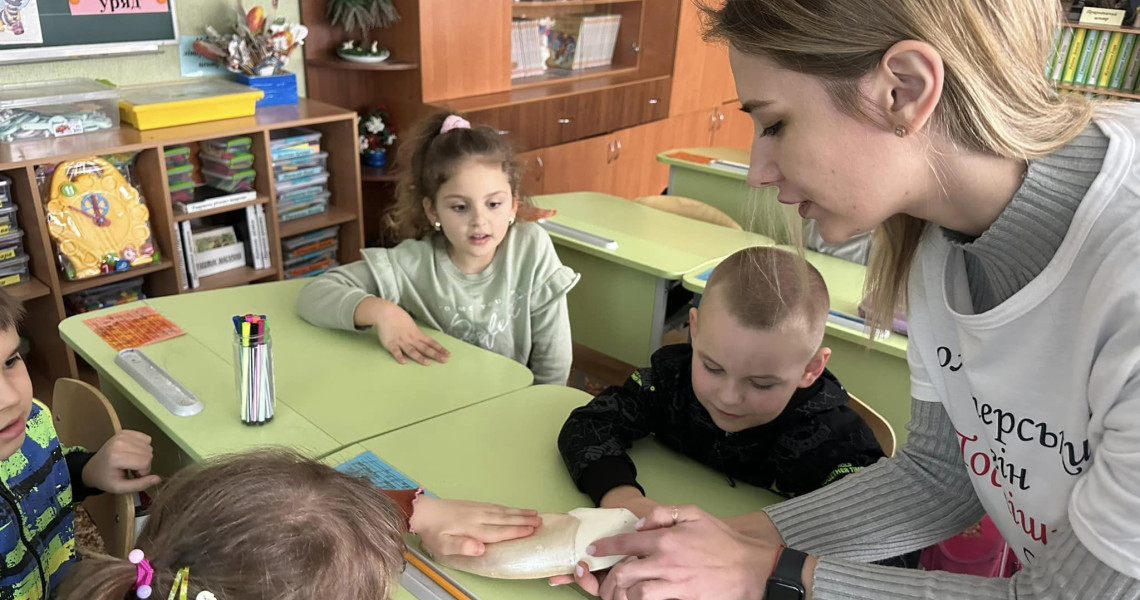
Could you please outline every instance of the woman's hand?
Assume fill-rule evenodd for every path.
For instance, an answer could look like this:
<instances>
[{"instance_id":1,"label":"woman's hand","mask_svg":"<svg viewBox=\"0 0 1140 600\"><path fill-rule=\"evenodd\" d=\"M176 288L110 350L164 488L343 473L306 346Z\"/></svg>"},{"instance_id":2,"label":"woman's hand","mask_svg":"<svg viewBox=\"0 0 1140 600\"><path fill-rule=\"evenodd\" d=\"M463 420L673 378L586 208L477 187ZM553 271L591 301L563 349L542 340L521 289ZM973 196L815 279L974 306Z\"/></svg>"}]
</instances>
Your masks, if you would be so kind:
<instances>
[{"instance_id":1,"label":"woman's hand","mask_svg":"<svg viewBox=\"0 0 1140 600\"><path fill-rule=\"evenodd\" d=\"M543 522L534 510L510 508L495 504L456 500L447 500L422 496L415 501L410 525L413 531L419 535L424 546L432 555L454 555L477 556L483 555L485 544L527 537Z\"/></svg>"},{"instance_id":2,"label":"woman's hand","mask_svg":"<svg viewBox=\"0 0 1140 600\"><path fill-rule=\"evenodd\" d=\"M619 563L600 581L594 575L580 571L574 578L585 591L601 596L604 600L664 600L673 598L722 600L726 599L761 600L779 547L765 541L748 537L733 531L728 525L693 506L678 507L675 523L672 507L661 506L655 509L639 526L639 532L599 540L589 549L593 556L628 555L638 558Z\"/></svg>"},{"instance_id":3,"label":"woman's hand","mask_svg":"<svg viewBox=\"0 0 1140 600\"><path fill-rule=\"evenodd\" d=\"M440 363L446 362L450 353L436 341L421 331L409 314L395 303L379 298L372 298L366 301L365 311L369 314L368 323L376 327L381 344L394 358L399 364L407 364L407 357L426 366L433 360Z\"/></svg>"}]
</instances>

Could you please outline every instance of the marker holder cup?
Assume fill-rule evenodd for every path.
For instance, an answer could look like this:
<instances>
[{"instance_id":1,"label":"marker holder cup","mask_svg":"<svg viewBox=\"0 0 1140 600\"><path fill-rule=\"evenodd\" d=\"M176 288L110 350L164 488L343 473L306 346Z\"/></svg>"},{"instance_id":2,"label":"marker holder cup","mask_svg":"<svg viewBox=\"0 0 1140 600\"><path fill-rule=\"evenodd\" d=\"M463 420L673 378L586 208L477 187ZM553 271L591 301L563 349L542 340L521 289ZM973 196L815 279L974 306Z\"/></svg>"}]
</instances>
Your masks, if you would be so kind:
<instances>
[{"instance_id":1,"label":"marker holder cup","mask_svg":"<svg viewBox=\"0 0 1140 600\"><path fill-rule=\"evenodd\" d=\"M245 336L235 332L233 336L233 346L235 370L235 382L239 404L240 417L243 423L249 425L261 425L271 421L275 413L275 386L272 353L272 338L266 330L263 334L253 334Z\"/></svg>"}]
</instances>

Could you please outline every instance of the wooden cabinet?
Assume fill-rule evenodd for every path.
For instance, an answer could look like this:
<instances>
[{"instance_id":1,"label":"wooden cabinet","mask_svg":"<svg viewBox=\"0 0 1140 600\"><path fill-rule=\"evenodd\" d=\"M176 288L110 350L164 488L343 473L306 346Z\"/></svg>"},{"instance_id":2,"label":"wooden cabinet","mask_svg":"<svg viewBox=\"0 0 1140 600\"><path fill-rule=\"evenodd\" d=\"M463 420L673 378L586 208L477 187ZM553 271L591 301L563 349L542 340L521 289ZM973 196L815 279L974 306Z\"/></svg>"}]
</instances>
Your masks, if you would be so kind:
<instances>
[{"instance_id":1,"label":"wooden cabinet","mask_svg":"<svg viewBox=\"0 0 1140 600\"><path fill-rule=\"evenodd\" d=\"M750 116L739 109L739 103L732 102L723 105L715 111L716 122L713 131L712 146L733 148L750 151L754 137L754 124Z\"/></svg>"},{"instance_id":2,"label":"wooden cabinet","mask_svg":"<svg viewBox=\"0 0 1140 600\"><path fill-rule=\"evenodd\" d=\"M543 189L546 194L582 191L609 192L612 175L610 168L615 151L613 136L600 136L545 149L545 160Z\"/></svg>"},{"instance_id":3,"label":"wooden cabinet","mask_svg":"<svg viewBox=\"0 0 1140 600\"><path fill-rule=\"evenodd\" d=\"M694 2L685 2L682 6L678 25L676 49L673 71L674 82L670 106L670 115L678 115L718 106L735 99L737 95L729 63L726 45L706 43L702 38L699 10Z\"/></svg>"},{"instance_id":4,"label":"wooden cabinet","mask_svg":"<svg viewBox=\"0 0 1140 600\"><path fill-rule=\"evenodd\" d=\"M510 89L511 15L511 3L500 0L419 0L418 12L419 30L419 46L423 102L428 103L439 100L499 92Z\"/></svg>"},{"instance_id":5,"label":"wooden cabinet","mask_svg":"<svg viewBox=\"0 0 1140 600\"><path fill-rule=\"evenodd\" d=\"M524 156L531 160L542 159L541 176L529 171L525 179L528 183L540 178L542 193L548 194L581 191L597 191L628 198L662 193L668 182L668 169L656 161L656 154L669 146L672 137L669 119L630 128L611 134L546 148L541 158L525 152Z\"/></svg>"}]
</instances>

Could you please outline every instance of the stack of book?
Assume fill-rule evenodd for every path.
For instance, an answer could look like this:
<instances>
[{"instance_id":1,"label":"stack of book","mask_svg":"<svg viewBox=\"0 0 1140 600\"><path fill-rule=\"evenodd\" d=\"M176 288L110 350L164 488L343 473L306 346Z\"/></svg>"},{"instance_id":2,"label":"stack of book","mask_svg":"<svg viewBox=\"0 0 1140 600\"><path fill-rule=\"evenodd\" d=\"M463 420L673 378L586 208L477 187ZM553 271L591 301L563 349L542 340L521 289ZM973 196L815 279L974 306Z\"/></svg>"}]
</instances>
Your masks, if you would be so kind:
<instances>
[{"instance_id":1,"label":"stack of book","mask_svg":"<svg viewBox=\"0 0 1140 600\"><path fill-rule=\"evenodd\" d=\"M211 223L186 221L177 223L175 229L177 257L183 267L181 271L182 289L195 289L199 287L201 278L238 268L247 266L257 270L269 269L272 265L263 204L247 206L245 210L217 215Z\"/></svg>"},{"instance_id":2,"label":"stack of book","mask_svg":"<svg viewBox=\"0 0 1140 600\"><path fill-rule=\"evenodd\" d=\"M287 238L282 241L282 249L284 272L284 279L315 276L340 265L336 259L338 248L338 225L328 228Z\"/></svg>"},{"instance_id":3,"label":"stack of book","mask_svg":"<svg viewBox=\"0 0 1140 600\"><path fill-rule=\"evenodd\" d=\"M1119 31L1107 31L1077 27L1064 27L1058 33L1051 60L1046 64L1046 74L1055 82L1088 89L1090 94L1096 94L1097 90L1133 93L1137 90L1138 78L1140 74L1140 41L1137 33L1127 33Z\"/></svg>"},{"instance_id":4,"label":"stack of book","mask_svg":"<svg viewBox=\"0 0 1140 600\"><path fill-rule=\"evenodd\" d=\"M274 131L271 135L270 151L272 159L279 221L285 222L327 212L331 194L328 190L327 153L321 151L320 142L322 133L304 128Z\"/></svg>"},{"instance_id":5,"label":"stack of book","mask_svg":"<svg viewBox=\"0 0 1140 600\"><path fill-rule=\"evenodd\" d=\"M547 67L551 69L571 71L612 65L622 15L600 14L578 14L557 17L549 33L549 57L546 62Z\"/></svg>"},{"instance_id":6,"label":"stack of book","mask_svg":"<svg viewBox=\"0 0 1140 600\"><path fill-rule=\"evenodd\" d=\"M512 43L511 47L512 79L541 75L545 70L544 60L542 52L543 48L542 38L539 21L535 20L515 18L512 22Z\"/></svg>"}]
</instances>

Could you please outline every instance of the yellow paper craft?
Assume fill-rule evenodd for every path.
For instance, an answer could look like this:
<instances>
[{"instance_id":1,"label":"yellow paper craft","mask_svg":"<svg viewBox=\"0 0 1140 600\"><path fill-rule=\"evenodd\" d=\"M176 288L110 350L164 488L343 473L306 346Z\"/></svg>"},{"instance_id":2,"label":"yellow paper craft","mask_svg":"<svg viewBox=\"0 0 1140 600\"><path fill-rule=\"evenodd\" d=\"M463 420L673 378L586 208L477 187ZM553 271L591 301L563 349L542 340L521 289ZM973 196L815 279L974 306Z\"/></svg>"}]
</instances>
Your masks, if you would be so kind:
<instances>
[{"instance_id":1,"label":"yellow paper craft","mask_svg":"<svg viewBox=\"0 0 1140 600\"><path fill-rule=\"evenodd\" d=\"M127 182L119 170L104 159L96 157L67 162L58 166L52 178L47 213L50 235L56 242L67 273L73 279L81 279L153 262L155 250L151 240L148 209L140 200L139 192Z\"/></svg>"}]
</instances>

